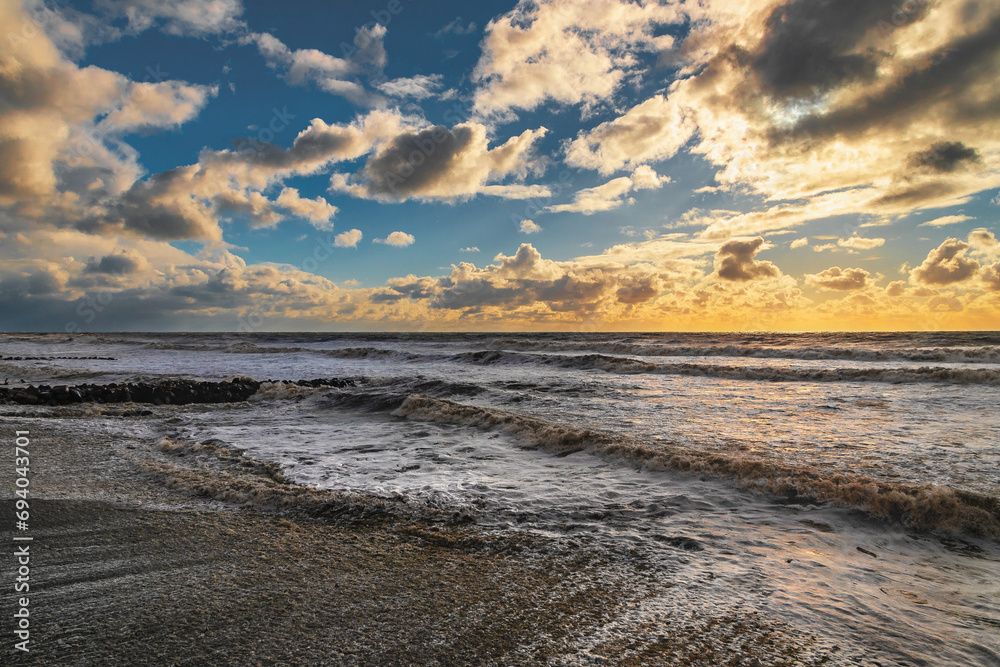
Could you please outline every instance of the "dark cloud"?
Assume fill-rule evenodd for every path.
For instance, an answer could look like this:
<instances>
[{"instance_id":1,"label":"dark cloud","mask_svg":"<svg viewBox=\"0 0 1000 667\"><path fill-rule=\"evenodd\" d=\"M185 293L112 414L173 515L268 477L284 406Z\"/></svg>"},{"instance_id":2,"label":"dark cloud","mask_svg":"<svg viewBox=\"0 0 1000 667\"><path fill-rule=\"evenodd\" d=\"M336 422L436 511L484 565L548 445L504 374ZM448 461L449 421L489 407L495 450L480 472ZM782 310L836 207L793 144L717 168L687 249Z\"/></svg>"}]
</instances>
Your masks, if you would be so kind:
<instances>
[{"instance_id":1,"label":"dark cloud","mask_svg":"<svg viewBox=\"0 0 1000 667\"><path fill-rule=\"evenodd\" d=\"M892 191L882 195L871 201L870 205L873 209L886 207L890 208L911 207L917 207L921 204L933 199L946 197L961 192L959 184L942 181L932 181L918 184L899 190Z\"/></svg>"},{"instance_id":2,"label":"dark cloud","mask_svg":"<svg viewBox=\"0 0 1000 667\"><path fill-rule=\"evenodd\" d=\"M443 126L435 126L416 133L405 133L398 136L381 152L367 161L360 175L370 193L377 196L403 197L430 189L449 178L454 162L470 145L475 137L469 126L458 126L453 131Z\"/></svg>"},{"instance_id":3,"label":"dark cloud","mask_svg":"<svg viewBox=\"0 0 1000 667\"><path fill-rule=\"evenodd\" d=\"M891 19L899 0L794 0L774 8L766 21L764 37L757 51L749 56L750 64L767 92L784 97L801 97L823 92L858 80L871 80L875 75L881 54L872 50L855 52L858 42L881 21ZM927 3L923 3L911 14L906 15L905 22L917 21L926 11Z\"/></svg>"},{"instance_id":4,"label":"dark cloud","mask_svg":"<svg viewBox=\"0 0 1000 667\"><path fill-rule=\"evenodd\" d=\"M950 237L938 247L930 252L922 264L911 271L911 276L914 281L923 285L940 286L961 282L973 276L980 268L980 264L976 261L964 257L970 246L966 243Z\"/></svg>"},{"instance_id":5,"label":"dark cloud","mask_svg":"<svg viewBox=\"0 0 1000 667\"><path fill-rule=\"evenodd\" d=\"M85 273L95 273L113 275L125 275L134 273L138 270L139 266L138 262L129 256L122 254L116 255L107 255L103 257L98 261L96 259L89 261L87 265L84 269Z\"/></svg>"},{"instance_id":6,"label":"dark cloud","mask_svg":"<svg viewBox=\"0 0 1000 667\"><path fill-rule=\"evenodd\" d=\"M329 126L314 120L312 125L298 135L290 148L284 149L274 144L250 138L241 138L232 142L235 151L213 153L208 151L202 155L202 161L209 163L247 163L275 170L287 170L320 164L337 157L352 156L364 150L364 142L360 133L349 128ZM287 124L289 119L295 118L283 110L276 113L275 117L280 123Z\"/></svg>"},{"instance_id":7,"label":"dark cloud","mask_svg":"<svg viewBox=\"0 0 1000 667\"><path fill-rule=\"evenodd\" d=\"M980 157L977 151L961 142L936 142L927 150L914 153L909 156L908 163L915 168L924 169L934 172L952 172L971 163L979 162Z\"/></svg>"},{"instance_id":8,"label":"dark cloud","mask_svg":"<svg viewBox=\"0 0 1000 667\"><path fill-rule=\"evenodd\" d=\"M470 308L479 308L490 305L498 306L503 305L510 308L531 303L533 299L531 295L519 285L515 286L497 286L488 279L481 278L464 281L452 287L445 289L429 303L432 308L458 310Z\"/></svg>"},{"instance_id":9,"label":"dark cloud","mask_svg":"<svg viewBox=\"0 0 1000 667\"><path fill-rule=\"evenodd\" d=\"M157 240L212 239L219 237L219 230L211 208L189 195L176 196L176 191L183 191L190 182L196 167L177 167L154 175L145 181L138 181L122 196L121 200L108 214L105 222L122 225L126 229Z\"/></svg>"},{"instance_id":10,"label":"dark cloud","mask_svg":"<svg viewBox=\"0 0 1000 667\"><path fill-rule=\"evenodd\" d=\"M824 289L836 291L849 291L865 289L869 284L870 274L863 269L857 268L842 269L838 267L832 267L819 273L806 276L806 281L811 284Z\"/></svg>"},{"instance_id":11,"label":"dark cloud","mask_svg":"<svg viewBox=\"0 0 1000 667\"><path fill-rule=\"evenodd\" d=\"M644 303L656 297L660 291L654 278L647 277L642 279L629 282L621 287L616 292L617 300L621 303L633 305Z\"/></svg>"},{"instance_id":12,"label":"dark cloud","mask_svg":"<svg viewBox=\"0 0 1000 667\"><path fill-rule=\"evenodd\" d=\"M773 278L780 275L780 271L773 263L765 261L756 261L754 257L764 243L762 236L748 241L730 241L723 245L719 250L716 256L717 274L719 278L730 281L744 282L759 279Z\"/></svg>"},{"instance_id":13,"label":"dark cloud","mask_svg":"<svg viewBox=\"0 0 1000 667\"><path fill-rule=\"evenodd\" d=\"M856 134L879 126L906 124L913 115L926 115L933 107L940 107L946 117L956 120L995 118L1000 107L1000 91L994 86L989 94L966 95L971 90L982 90L983 85L995 80L998 54L1000 50L1000 14L984 25L981 30L965 34L960 38L944 45L912 65L910 71L867 97L829 113L814 114L803 118L790 129L772 132L772 139L777 140L804 136L829 137L839 134Z\"/></svg>"}]
</instances>

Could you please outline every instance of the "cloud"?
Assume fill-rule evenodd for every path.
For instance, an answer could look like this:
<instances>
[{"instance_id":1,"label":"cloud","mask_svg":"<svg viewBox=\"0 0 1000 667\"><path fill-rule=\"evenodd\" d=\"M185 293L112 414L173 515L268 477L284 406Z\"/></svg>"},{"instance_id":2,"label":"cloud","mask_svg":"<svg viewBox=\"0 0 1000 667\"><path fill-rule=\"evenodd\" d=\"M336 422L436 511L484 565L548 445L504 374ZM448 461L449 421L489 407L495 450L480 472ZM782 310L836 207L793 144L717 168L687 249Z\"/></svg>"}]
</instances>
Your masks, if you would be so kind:
<instances>
[{"instance_id":1,"label":"cloud","mask_svg":"<svg viewBox=\"0 0 1000 667\"><path fill-rule=\"evenodd\" d=\"M886 291L887 296L892 297L898 297L904 295L906 292L906 283L903 281L893 281L887 286Z\"/></svg>"},{"instance_id":2,"label":"cloud","mask_svg":"<svg viewBox=\"0 0 1000 667\"><path fill-rule=\"evenodd\" d=\"M22 5L32 20L38 24L55 47L69 58L77 60L83 57L88 46L116 41L122 37L123 31L106 18L85 13L60 2L55 6L48 6L39 0L25 0Z\"/></svg>"},{"instance_id":3,"label":"cloud","mask_svg":"<svg viewBox=\"0 0 1000 667\"><path fill-rule=\"evenodd\" d=\"M357 229L352 229L335 236L335 246L343 248L352 247L357 247L358 243L362 240L363 236L362 232Z\"/></svg>"},{"instance_id":4,"label":"cloud","mask_svg":"<svg viewBox=\"0 0 1000 667\"><path fill-rule=\"evenodd\" d=\"M994 292L1000 292L1000 261L991 265L984 266L980 274L980 278L987 289Z\"/></svg>"},{"instance_id":5,"label":"cloud","mask_svg":"<svg viewBox=\"0 0 1000 667\"><path fill-rule=\"evenodd\" d=\"M551 212L577 212L586 215L614 209L626 203L631 204L634 200L626 197L631 191L658 188L671 181L670 177L662 177L649 167L644 165L637 168L631 176L620 177L599 186L578 191L574 196L573 202L568 204L548 206L545 210Z\"/></svg>"},{"instance_id":6,"label":"cloud","mask_svg":"<svg viewBox=\"0 0 1000 667\"><path fill-rule=\"evenodd\" d=\"M99 260L93 259L88 262L84 270L85 273L93 273L113 275L123 275L137 272L143 264L140 258L126 254L117 254L113 255L105 255Z\"/></svg>"},{"instance_id":7,"label":"cloud","mask_svg":"<svg viewBox=\"0 0 1000 667\"><path fill-rule=\"evenodd\" d=\"M965 307L958 298L951 296L934 296L929 299L927 306L931 312L961 312Z\"/></svg>"},{"instance_id":8,"label":"cloud","mask_svg":"<svg viewBox=\"0 0 1000 667\"><path fill-rule=\"evenodd\" d=\"M753 259L764 243L764 238L758 237L747 241L736 240L730 241L721 246L716 255L715 263L717 276L723 280L741 282L778 277L782 273L773 263L766 261L758 261Z\"/></svg>"},{"instance_id":9,"label":"cloud","mask_svg":"<svg viewBox=\"0 0 1000 667\"><path fill-rule=\"evenodd\" d=\"M373 111L349 124L331 125L315 118L307 128L298 134L288 149L261 142L246 145L239 150L203 151L197 164L174 168L134 183L109 210L88 224L95 230L117 228L163 240L185 239L219 241L222 235L218 222L220 216L235 213L250 216L253 225L274 225L282 219L274 209L275 204L307 218L324 228L336 209L322 199L304 200L296 192L283 192L284 200L271 203L260 191L289 177L317 173L335 162L353 159L369 152L381 143L398 134L408 121L396 112ZM280 111L283 123L289 122L286 112Z\"/></svg>"},{"instance_id":10,"label":"cloud","mask_svg":"<svg viewBox=\"0 0 1000 667\"><path fill-rule=\"evenodd\" d=\"M676 275L647 265L627 266L611 263L605 258L601 266L587 266L582 261L558 262L544 259L533 246L524 242L513 256L498 254L494 259L494 264L481 268L465 262L453 267L451 274L442 278L419 278L412 276L389 281L381 299L388 300L414 299L427 300L430 309L441 311L463 311L463 317L481 316L492 312L495 316L521 309L530 312L539 308L553 315L572 317L582 311L595 311L600 308L626 309L651 302Z\"/></svg>"},{"instance_id":11,"label":"cloud","mask_svg":"<svg viewBox=\"0 0 1000 667\"><path fill-rule=\"evenodd\" d=\"M386 56L383 41L386 31L385 27L379 24L364 27L356 32L350 57L340 58L315 49L291 49L283 42L269 33L250 33L240 38L241 43L255 45L270 68L281 71L281 75L290 85L299 86L313 84L325 92L344 97L357 104L374 105L379 99L359 82L358 76L363 74L380 73L385 64Z\"/></svg>"},{"instance_id":12,"label":"cloud","mask_svg":"<svg viewBox=\"0 0 1000 667\"><path fill-rule=\"evenodd\" d=\"M962 282L972 277L979 270L980 266L978 262L965 256L970 246L966 243L950 237L937 248L931 251L921 265L911 271L910 275L912 283L930 286L943 286Z\"/></svg>"},{"instance_id":13,"label":"cloud","mask_svg":"<svg viewBox=\"0 0 1000 667\"><path fill-rule=\"evenodd\" d=\"M534 234L538 233L542 231L542 227L537 224L533 221L529 219L521 220L519 227L520 232L527 234Z\"/></svg>"},{"instance_id":14,"label":"cloud","mask_svg":"<svg viewBox=\"0 0 1000 667\"><path fill-rule=\"evenodd\" d=\"M300 197L298 189L285 187L281 192L275 202L278 206L282 207L294 214L309 219L317 229L332 230L332 225L328 222L338 211L337 207L330 204L322 197L317 197L313 199L305 199Z\"/></svg>"},{"instance_id":15,"label":"cloud","mask_svg":"<svg viewBox=\"0 0 1000 667\"><path fill-rule=\"evenodd\" d=\"M154 0L95 0L95 7L103 12L107 18L124 18L127 22L127 32L137 34L157 26L163 33L179 36L202 36L236 30L244 25L239 19L243 10L241 0L178 0L174 1Z\"/></svg>"},{"instance_id":16,"label":"cloud","mask_svg":"<svg viewBox=\"0 0 1000 667\"><path fill-rule=\"evenodd\" d=\"M991 256L1000 255L1000 242L992 232L984 228L979 228L970 232L968 239L970 245L974 251Z\"/></svg>"},{"instance_id":17,"label":"cloud","mask_svg":"<svg viewBox=\"0 0 1000 667\"><path fill-rule=\"evenodd\" d=\"M129 86L120 107L105 116L97 126L98 130L102 133L154 128L175 128L196 117L212 97L216 96L218 92L217 86L194 85L176 81L162 82L132 82Z\"/></svg>"},{"instance_id":18,"label":"cloud","mask_svg":"<svg viewBox=\"0 0 1000 667\"><path fill-rule=\"evenodd\" d=\"M480 251L481 250L477 247L473 246L472 247L468 247L460 249L459 251L465 253L479 253Z\"/></svg>"},{"instance_id":19,"label":"cloud","mask_svg":"<svg viewBox=\"0 0 1000 667\"><path fill-rule=\"evenodd\" d=\"M856 234L846 239L842 238L837 240L838 246L854 250L868 250L883 246L885 243L885 238L866 238L858 236Z\"/></svg>"},{"instance_id":20,"label":"cloud","mask_svg":"<svg viewBox=\"0 0 1000 667\"><path fill-rule=\"evenodd\" d=\"M908 161L911 166L933 172L952 172L969 165L980 162L980 156L976 150L967 146L961 142L935 142L929 149L911 154Z\"/></svg>"},{"instance_id":21,"label":"cloud","mask_svg":"<svg viewBox=\"0 0 1000 667\"><path fill-rule=\"evenodd\" d=\"M403 247L411 245L415 242L414 236L400 231L394 231L388 235L385 239L374 239L373 243L378 243L390 245L398 247Z\"/></svg>"},{"instance_id":22,"label":"cloud","mask_svg":"<svg viewBox=\"0 0 1000 667\"><path fill-rule=\"evenodd\" d=\"M939 227L963 222L974 219L973 217L965 215L950 215L937 218L922 223L918 226L925 227Z\"/></svg>"},{"instance_id":23,"label":"cloud","mask_svg":"<svg viewBox=\"0 0 1000 667\"><path fill-rule=\"evenodd\" d=\"M539 2L521 2L512 11L490 21L485 30L482 55L472 76L479 85L474 98L474 109L483 115L504 114L514 109L532 110L549 99L563 104L594 103L606 100L631 76L637 65L635 53L645 51L656 53L672 46L674 37L657 32L657 28L683 20L677 8L656 3L635 3L618 0L600 0L584 3L567 0L543 0Z\"/></svg>"},{"instance_id":24,"label":"cloud","mask_svg":"<svg viewBox=\"0 0 1000 667\"><path fill-rule=\"evenodd\" d=\"M566 148L566 162L572 166L594 169L606 175L623 168L666 159L672 157L689 141L696 129L696 125L690 117L677 103L661 95L657 95L639 104L614 120L602 123L589 131L581 132Z\"/></svg>"},{"instance_id":25,"label":"cloud","mask_svg":"<svg viewBox=\"0 0 1000 667\"><path fill-rule=\"evenodd\" d=\"M790 243L790 249L795 249L803 247L807 247L809 245L809 241L807 237L794 240Z\"/></svg>"},{"instance_id":26,"label":"cloud","mask_svg":"<svg viewBox=\"0 0 1000 667\"><path fill-rule=\"evenodd\" d=\"M713 221L705 237L750 236L835 216L860 215L874 223L908 215L919 209L963 205L972 194L1000 186L998 117L995 110L1000 104L991 74L1000 63L1000 5L921 3L918 11L907 14L907 22L888 33L878 30L880 20L890 21L895 10L890 0L851 3L761 0L736 7L726 3L683 7L691 16L691 33L667 59L681 71L670 86L566 144L567 163L608 173L624 167L668 158L684 148L716 168L713 188L759 194L768 208Z\"/></svg>"},{"instance_id":27,"label":"cloud","mask_svg":"<svg viewBox=\"0 0 1000 667\"><path fill-rule=\"evenodd\" d=\"M841 269L835 266L816 274L808 274L804 277L807 283L826 290L843 291L862 290L869 286L870 273L860 268Z\"/></svg>"},{"instance_id":28,"label":"cloud","mask_svg":"<svg viewBox=\"0 0 1000 667\"><path fill-rule=\"evenodd\" d=\"M384 82L378 86L379 91L391 97L408 98L419 100L437 95L442 86L443 75L438 74L431 75L417 75L407 78L399 78Z\"/></svg>"},{"instance_id":29,"label":"cloud","mask_svg":"<svg viewBox=\"0 0 1000 667\"><path fill-rule=\"evenodd\" d=\"M485 126L477 123L464 123L449 129L443 126L427 127L419 131L403 132L384 144L355 175L334 174L330 189L362 198L396 202L411 199L456 201L471 198L480 193L511 198L530 198L547 194L548 190L540 186L527 187L517 184L498 184L494 182L507 178L522 179L539 167L532 152L534 143L546 134L547 129L527 130L496 147L489 148Z\"/></svg>"},{"instance_id":30,"label":"cloud","mask_svg":"<svg viewBox=\"0 0 1000 667\"><path fill-rule=\"evenodd\" d=\"M123 140L129 132L174 128L196 116L214 94L216 88L165 79L154 83L133 81L120 74L94 66L80 67L68 61L22 10L14 3L1 3L0 24L5 26L7 37L0 45L0 94L3 99L0 118L0 205L15 215L0 219L2 227L85 225L88 220L103 219L108 208L143 174L138 152Z\"/></svg>"},{"instance_id":31,"label":"cloud","mask_svg":"<svg viewBox=\"0 0 1000 667\"><path fill-rule=\"evenodd\" d=\"M476 23L471 21L465 23L460 15L440 29L434 34L435 38L441 38L450 34L457 35L466 35L475 32L477 27Z\"/></svg>"}]
</instances>

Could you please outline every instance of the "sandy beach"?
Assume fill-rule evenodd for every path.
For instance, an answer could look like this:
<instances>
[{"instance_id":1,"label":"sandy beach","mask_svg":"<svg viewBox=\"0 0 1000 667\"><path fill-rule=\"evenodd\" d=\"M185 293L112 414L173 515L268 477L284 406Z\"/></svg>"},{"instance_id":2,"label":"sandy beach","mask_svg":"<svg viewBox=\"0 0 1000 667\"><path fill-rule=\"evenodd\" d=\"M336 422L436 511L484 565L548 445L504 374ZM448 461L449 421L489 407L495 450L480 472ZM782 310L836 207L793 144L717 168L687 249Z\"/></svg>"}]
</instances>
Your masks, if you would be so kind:
<instances>
[{"instance_id":1,"label":"sandy beach","mask_svg":"<svg viewBox=\"0 0 1000 667\"><path fill-rule=\"evenodd\" d=\"M382 501L305 489L285 482L277 469L212 444L144 440L142 422L168 422L176 408L164 406L145 411L122 405L32 409L7 413L6 425L31 428L33 453L31 515L31 652L4 650L12 665L392 665L583 664L788 665L826 662L807 638L786 636L780 626L758 615L670 618L636 627L627 617L647 597L663 593L673 585L660 574L647 572L640 554L610 563L598 554L514 531L495 532L457 524L457 518L396 508ZM7 495L1 539L11 545L13 501ZM4 559L4 580L13 579L12 560ZM5 638L13 637L10 614L5 614Z\"/></svg>"}]
</instances>

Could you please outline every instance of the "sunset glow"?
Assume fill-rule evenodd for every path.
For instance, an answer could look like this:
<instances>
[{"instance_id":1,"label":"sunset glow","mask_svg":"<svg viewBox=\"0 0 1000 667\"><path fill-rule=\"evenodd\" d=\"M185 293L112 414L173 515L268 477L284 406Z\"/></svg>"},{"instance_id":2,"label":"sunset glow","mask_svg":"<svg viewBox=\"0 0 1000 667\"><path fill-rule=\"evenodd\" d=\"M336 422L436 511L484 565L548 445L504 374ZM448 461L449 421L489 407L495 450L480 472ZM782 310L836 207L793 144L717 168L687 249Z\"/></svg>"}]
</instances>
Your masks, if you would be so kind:
<instances>
[{"instance_id":1,"label":"sunset glow","mask_svg":"<svg viewBox=\"0 0 1000 667\"><path fill-rule=\"evenodd\" d=\"M2 0L0 54L0 329L53 331L164 330L264 331L269 330L992 330L1000 327L1000 87L1000 5L993 3L850 3L762 0L715 0L693 3L614 0L419 4L410 0L336 5L205 0L73 3Z\"/></svg>"}]
</instances>

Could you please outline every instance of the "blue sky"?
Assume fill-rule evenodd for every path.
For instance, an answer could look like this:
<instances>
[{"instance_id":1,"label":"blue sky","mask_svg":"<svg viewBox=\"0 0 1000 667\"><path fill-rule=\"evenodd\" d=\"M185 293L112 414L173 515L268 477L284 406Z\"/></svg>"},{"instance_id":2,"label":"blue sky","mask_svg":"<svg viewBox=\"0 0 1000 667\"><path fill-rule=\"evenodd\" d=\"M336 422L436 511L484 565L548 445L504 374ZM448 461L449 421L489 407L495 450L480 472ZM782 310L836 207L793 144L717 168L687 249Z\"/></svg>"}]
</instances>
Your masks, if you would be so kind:
<instances>
[{"instance_id":1,"label":"blue sky","mask_svg":"<svg viewBox=\"0 0 1000 667\"><path fill-rule=\"evenodd\" d=\"M711 0L700 4L630 0L456 3L403 0L353 3L273 3L227 0L53 2L0 0L9 39L0 44L4 135L0 140L0 328L41 330L238 329L251 313L261 329L819 329L996 328L1000 306L1000 246L995 237L1000 206L1000 95L993 72L1000 63L1000 8L984 3L809 2L805 0ZM110 302L97 318L80 315L98 295Z\"/></svg>"}]
</instances>

